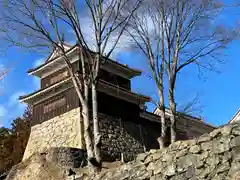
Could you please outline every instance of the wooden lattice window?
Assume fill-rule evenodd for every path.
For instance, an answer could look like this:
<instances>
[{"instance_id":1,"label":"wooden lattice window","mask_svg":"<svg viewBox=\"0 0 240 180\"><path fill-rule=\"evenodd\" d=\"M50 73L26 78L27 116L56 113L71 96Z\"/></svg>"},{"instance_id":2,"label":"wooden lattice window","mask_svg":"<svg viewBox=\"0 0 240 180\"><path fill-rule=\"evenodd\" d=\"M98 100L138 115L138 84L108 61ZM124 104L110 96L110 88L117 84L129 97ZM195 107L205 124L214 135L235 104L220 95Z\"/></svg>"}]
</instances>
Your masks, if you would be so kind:
<instances>
[{"instance_id":1,"label":"wooden lattice window","mask_svg":"<svg viewBox=\"0 0 240 180\"><path fill-rule=\"evenodd\" d=\"M60 81L64 79L68 76L68 71L66 70L58 74L57 75L50 78L50 84L53 84Z\"/></svg>"},{"instance_id":2,"label":"wooden lattice window","mask_svg":"<svg viewBox=\"0 0 240 180\"><path fill-rule=\"evenodd\" d=\"M52 111L57 109L58 108L59 108L66 105L66 99L67 98L64 97L60 98L49 103L44 105L44 114Z\"/></svg>"}]
</instances>

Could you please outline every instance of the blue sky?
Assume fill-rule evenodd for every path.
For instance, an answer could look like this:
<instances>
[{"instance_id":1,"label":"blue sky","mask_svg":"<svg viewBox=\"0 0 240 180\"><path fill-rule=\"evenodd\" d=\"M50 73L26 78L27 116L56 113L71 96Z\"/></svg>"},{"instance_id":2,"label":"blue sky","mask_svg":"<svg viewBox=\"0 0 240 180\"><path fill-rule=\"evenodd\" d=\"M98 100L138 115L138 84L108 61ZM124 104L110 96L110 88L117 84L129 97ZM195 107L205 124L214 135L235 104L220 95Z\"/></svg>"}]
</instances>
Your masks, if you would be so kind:
<instances>
[{"instance_id":1,"label":"blue sky","mask_svg":"<svg viewBox=\"0 0 240 180\"><path fill-rule=\"evenodd\" d=\"M240 41L235 41L225 50L224 54L226 54L225 63L217 66L220 73L210 72L206 72L203 77L199 78L197 70L193 66L183 70L178 78L176 93L176 99L179 106L183 105L188 102L196 96L196 94L200 94L199 101L203 111L196 114L202 116L205 121L217 126L228 122L235 113L240 107L240 92L239 94L240 85L239 81L240 77L239 67L240 69L239 53ZM39 88L39 83L38 79L27 75L27 69L35 67L44 61L48 54L30 53L15 48L11 48L5 54L1 54L0 59L0 66L11 67L13 68L3 81L0 82L0 125L8 126L14 118L21 116L25 108L25 105L18 102L17 98L21 95L27 94L36 90ZM141 93L156 98L156 90L153 82L147 77L146 72L140 77L134 78L132 82L133 91ZM128 66L146 70L146 64L140 54L129 52L125 52L117 55L115 60L130 65ZM237 22L237 15L229 17L229 12L225 12L218 20L229 26ZM148 108L150 112L153 108L153 105L149 104Z\"/></svg>"},{"instance_id":2,"label":"blue sky","mask_svg":"<svg viewBox=\"0 0 240 180\"><path fill-rule=\"evenodd\" d=\"M202 112L200 111L195 112L195 115L200 116L207 122L216 126L224 124L228 122L240 107L240 96L239 91L240 87L240 83L238 83L240 78L240 73L239 69L240 65L240 61L238 60L239 52L238 47L240 46L240 42L233 42L230 46L226 51L227 57L225 58L226 62L217 66L220 73L212 72L208 72L204 73L204 77L199 77L197 71L194 67L190 67L182 72L179 76L176 91L176 100L179 106L186 104L199 94L199 105L201 106ZM134 79L132 85L134 90L141 93L152 96L154 98L156 98L156 89L154 88L154 84L144 73L142 76ZM129 53L121 56L122 60L125 64L127 62L135 67L142 68L142 62L138 60L142 57ZM149 105L149 110L153 110L153 105Z\"/></svg>"}]
</instances>

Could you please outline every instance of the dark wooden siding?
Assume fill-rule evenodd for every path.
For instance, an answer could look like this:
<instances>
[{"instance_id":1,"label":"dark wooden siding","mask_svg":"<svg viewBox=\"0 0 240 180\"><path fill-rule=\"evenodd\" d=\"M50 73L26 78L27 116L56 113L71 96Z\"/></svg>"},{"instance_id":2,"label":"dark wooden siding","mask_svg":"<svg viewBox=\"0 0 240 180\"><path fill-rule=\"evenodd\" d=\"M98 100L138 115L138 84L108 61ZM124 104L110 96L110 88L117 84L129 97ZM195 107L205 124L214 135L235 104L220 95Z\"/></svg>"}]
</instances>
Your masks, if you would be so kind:
<instances>
[{"instance_id":1,"label":"dark wooden siding","mask_svg":"<svg viewBox=\"0 0 240 180\"><path fill-rule=\"evenodd\" d=\"M117 75L113 74L101 69L99 72L99 79L101 79L107 82L118 86L129 90L131 89L131 85L130 80Z\"/></svg>"},{"instance_id":2,"label":"dark wooden siding","mask_svg":"<svg viewBox=\"0 0 240 180\"><path fill-rule=\"evenodd\" d=\"M131 85L130 80L113 74L101 69L99 72L99 79L101 79L105 81L113 84L118 86L129 90L131 89ZM55 77L59 74L67 70L66 68L63 68L46 77L42 79L41 80L41 87L42 89L47 87L51 85L51 78ZM78 71L81 72L81 68L79 66L79 61L78 61L74 63L73 62L73 66L74 72Z\"/></svg>"},{"instance_id":3,"label":"dark wooden siding","mask_svg":"<svg viewBox=\"0 0 240 180\"><path fill-rule=\"evenodd\" d=\"M33 110L33 120L32 125L40 124L41 123L56 116L60 115L75 108L79 107L80 104L78 99L77 96L75 89L71 88L62 93L57 95L42 102L38 104L34 105ZM44 114L44 105L48 104L58 99L63 98L61 97L65 97L66 99L66 104L54 110Z\"/></svg>"},{"instance_id":4,"label":"dark wooden siding","mask_svg":"<svg viewBox=\"0 0 240 180\"><path fill-rule=\"evenodd\" d=\"M51 85L51 78L52 78L63 72L67 70L67 68L62 68L64 69L61 69L57 71L52 74L51 74L48 76L42 79L41 80L41 88L45 88ZM79 63L78 61L74 63L73 64L73 68L74 72L78 71L79 69ZM64 78L65 79L68 77Z\"/></svg>"},{"instance_id":5,"label":"dark wooden siding","mask_svg":"<svg viewBox=\"0 0 240 180\"><path fill-rule=\"evenodd\" d=\"M72 109L80 106L79 98L78 97L76 92L74 88L70 89L64 92L35 105L34 104L33 111L33 125L41 123L54 117L62 114ZM129 116L136 116L133 118L135 118L139 111L139 109L138 105L130 103L126 101L120 99L113 96L110 96L105 93L98 92L98 100L99 112L105 113L116 117L122 116L130 118ZM61 98L63 97L67 98L66 99L66 105L44 114L44 106L48 104ZM89 105L91 109L91 91L89 91ZM129 113L129 110L131 110L131 113Z\"/></svg>"},{"instance_id":6,"label":"dark wooden siding","mask_svg":"<svg viewBox=\"0 0 240 180\"><path fill-rule=\"evenodd\" d=\"M110 96L105 93L99 92L98 93L98 109L100 113L108 114L109 115L115 117L119 117L131 119L137 119L135 118L139 116L139 106L136 104L131 103L113 96Z\"/></svg>"}]
</instances>

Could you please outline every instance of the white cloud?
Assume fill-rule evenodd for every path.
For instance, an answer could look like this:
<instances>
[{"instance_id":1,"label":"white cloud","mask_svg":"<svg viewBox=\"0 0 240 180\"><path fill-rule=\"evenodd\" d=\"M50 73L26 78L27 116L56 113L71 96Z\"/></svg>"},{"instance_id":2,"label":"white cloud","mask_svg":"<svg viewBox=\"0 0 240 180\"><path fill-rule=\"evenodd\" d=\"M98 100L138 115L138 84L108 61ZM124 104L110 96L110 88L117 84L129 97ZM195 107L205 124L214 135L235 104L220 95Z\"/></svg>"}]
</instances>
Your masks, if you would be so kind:
<instances>
[{"instance_id":1,"label":"white cloud","mask_svg":"<svg viewBox=\"0 0 240 180\"><path fill-rule=\"evenodd\" d=\"M34 90L36 90L40 88L40 82L39 78L34 76L33 78L33 82ZM39 66L45 62L45 58L40 58L36 60L35 61L33 65L35 69L37 67Z\"/></svg>"},{"instance_id":2,"label":"white cloud","mask_svg":"<svg viewBox=\"0 0 240 180\"><path fill-rule=\"evenodd\" d=\"M80 18L79 19L81 24L85 24L82 27L83 34L86 41L88 45L91 49L95 50L96 44L96 39L95 35L94 24L91 16L89 12L87 7L84 12L79 14ZM125 33L123 33L120 38L114 50L111 55L112 58L114 58L121 53L131 51L133 47L132 38L131 40L130 36ZM155 22L151 19L149 15L145 16L148 14L144 14L145 10L145 8L142 9L140 8L137 13L138 13L138 16L144 20L145 20L143 26L146 26L146 28L149 34L152 35L154 31L154 26ZM108 53L111 50L115 43L118 37L121 30L121 27L120 29L116 29L111 35L107 43L106 48L104 53ZM126 9L126 12L122 12L126 14L128 14L129 13L127 9L131 9L134 8L131 6L135 4L133 3L132 2L133 0L131 2L130 4L128 3L125 4L123 9ZM106 1L103 10L111 4L111 1ZM74 33L71 29L67 31L69 32L67 33L73 33L74 35ZM148 3L150 2L145 2Z\"/></svg>"},{"instance_id":3,"label":"white cloud","mask_svg":"<svg viewBox=\"0 0 240 180\"><path fill-rule=\"evenodd\" d=\"M27 93L20 91L17 92L11 95L8 102L8 106L11 107L15 106L16 105L20 106L20 103L18 98L20 98L18 97L24 95Z\"/></svg>"},{"instance_id":4,"label":"white cloud","mask_svg":"<svg viewBox=\"0 0 240 180\"><path fill-rule=\"evenodd\" d=\"M2 105L0 105L0 119L6 115L7 113L7 112L6 108Z\"/></svg>"},{"instance_id":5,"label":"white cloud","mask_svg":"<svg viewBox=\"0 0 240 180\"><path fill-rule=\"evenodd\" d=\"M35 68L39 66L44 63L45 59L46 58L42 58L35 60L35 61L33 65Z\"/></svg>"},{"instance_id":6,"label":"white cloud","mask_svg":"<svg viewBox=\"0 0 240 180\"><path fill-rule=\"evenodd\" d=\"M76 40L72 40L67 42L65 43L72 46L76 44Z\"/></svg>"},{"instance_id":7,"label":"white cloud","mask_svg":"<svg viewBox=\"0 0 240 180\"><path fill-rule=\"evenodd\" d=\"M92 18L88 17L90 16L80 17L81 24L84 24L83 30L83 34L86 41L90 49L94 50L96 49L96 47L95 31L94 30ZM111 55L113 58L117 56L121 52L129 50L130 45L129 41L129 37L123 34L119 40L116 47ZM104 54L105 53L107 53L111 50L115 43L119 34L119 32L115 31L117 32L113 32L107 43ZM70 30L69 32L71 32Z\"/></svg>"},{"instance_id":8,"label":"white cloud","mask_svg":"<svg viewBox=\"0 0 240 180\"><path fill-rule=\"evenodd\" d=\"M8 107L11 111L11 114L9 116L12 118L14 118L21 115L24 111L26 107L26 104L22 103L20 103L19 98L21 96L26 94L26 93L22 91L19 91L15 93L10 96L8 102Z\"/></svg>"},{"instance_id":9,"label":"white cloud","mask_svg":"<svg viewBox=\"0 0 240 180\"><path fill-rule=\"evenodd\" d=\"M20 98L18 97L25 94L27 94L22 91L18 91L10 96L8 100L4 105L0 105L0 126L6 123L10 123L13 119L22 115L26 107L26 104L20 103L20 102L18 98Z\"/></svg>"},{"instance_id":10,"label":"white cloud","mask_svg":"<svg viewBox=\"0 0 240 180\"><path fill-rule=\"evenodd\" d=\"M0 128L3 127L3 123L4 125L3 121L5 120L5 116L7 115L7 109L3 106L5 105L0 105Z\"/></svg>"},{"instance_id":11,"label":"white cloud","mask_svg":"<svg viewBox=\"0 0 240 180\"><path fill-rule=\"evenodd\" d=\"M40 78L36 77L33 77L34 90L38 90L40 87Z\"/></svg>"}]
</instances>

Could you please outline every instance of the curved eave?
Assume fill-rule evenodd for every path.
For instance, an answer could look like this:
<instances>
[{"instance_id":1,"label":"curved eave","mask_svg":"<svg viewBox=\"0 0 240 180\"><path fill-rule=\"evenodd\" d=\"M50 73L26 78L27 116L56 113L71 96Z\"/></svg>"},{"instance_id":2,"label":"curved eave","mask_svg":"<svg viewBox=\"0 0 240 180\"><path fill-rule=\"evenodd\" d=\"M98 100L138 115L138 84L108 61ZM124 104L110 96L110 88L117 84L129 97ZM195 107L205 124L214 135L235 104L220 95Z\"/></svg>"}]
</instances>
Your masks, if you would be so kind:
<instances>
[{"instance_id":1,"label":"curved eave","mask_svg":"<svg viewBox=\"0 0 240 180\"><path fill-rule=\"evenodd\" d=\"M142 71L134 68L131 68L127 66L112 60L108 58L106 61L106 63L101 67L104 69L108 71L116 69L123 73L127 78L132 78L136 76L140 76ZM36 76L41 77L42 73L49 67L53 66L56 64L61 64L60 61L62 58L58 56L59 57L56 57L33 69L30 69L27 71L28 75L32 75ZM66 51L66 55L69 56L73 55L79 47L76 45ZM77 58L75 56L74 61L75 61L79 58ZM51 72L51 67L50 70Z\"/></svg>"},{"instance_id":2,"label":"curved eave","mask_svg":"<svg viewBox=\"0 0 240 180\"><path fill-rule=\"evenodd\" d=\"M117 98L125 100L132 103L140 105L145 103L151 101L151 98L140 94L137 94L123 88L116 86L104 81L100 80L98 84L97 89L99 92L103 92L109 95L117 97ZM25 96L22 96L19 98L20 102L28 103L30 104L34 103L36 98L50 91L54 88L59 87L59 86L64 84L70 82L70 78L69 78L65 80L48 87L44 89L42 89L32 93Z\"/></svg>"},{"instance_id":3,"label":"curved eave","mask_svg":"<svg viewBox=\"0 0 240 180\"><path fill-rule=\"evenodd\" d=\"M61 59L63 59L59 56L56 57L49 60L47 58L47 61L43 64L42 64L39 66L33 69L30 69L27 71L28 75L32 75L40 77L42 71L46 69L46 67L48 67L50 65L55 63ZM77 49L77 45L74 46L66 51L66 55L70 55L71 54Z\"/></svg>"},{"instance_id":4,"label":"curved eave","mask_svg":"<svg viewBox=\"0 0 240 180\"><path fill-rule=\"evenodd\" d=\"M71 78L68 78L62 81L52 85L46 88L42 89L39 90L24 96L20 96L19 99L21 103L30 103L32 102L28 100L31 100L38 96L39 95L44 94L42 93L46 93L50 91L54 88L58 87L63 84L65 84L65 83L70 81Z\"/></svg>"},{"instance_id":5,"label":"curved eave","mask_svg":"<svg viewBox=\"0 0 240 180\"><path fill-rule=\"evenodd\" d=\"M239 121L238 118L239 120L240 113L240 109L238 109L238 110L234 115L231 120L228 121L228 124L231 123Z\"/></svg>"}]
</instances>

